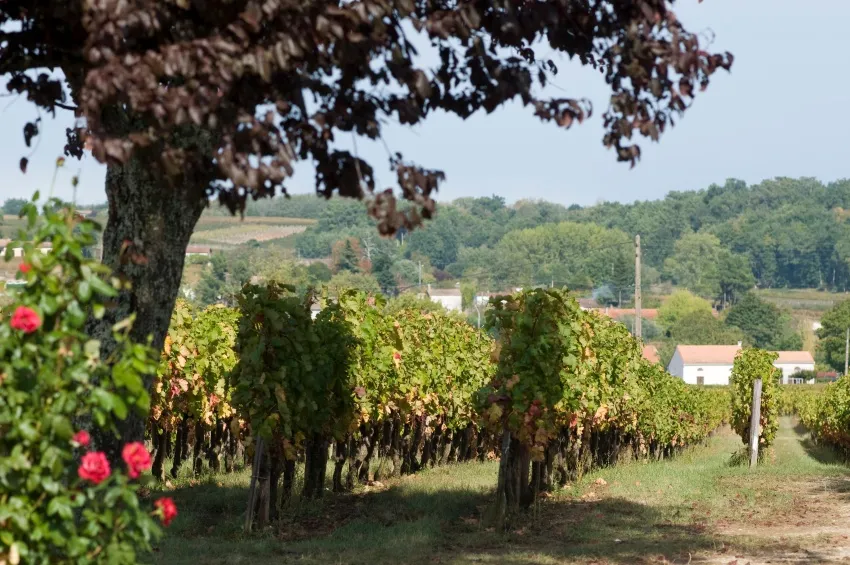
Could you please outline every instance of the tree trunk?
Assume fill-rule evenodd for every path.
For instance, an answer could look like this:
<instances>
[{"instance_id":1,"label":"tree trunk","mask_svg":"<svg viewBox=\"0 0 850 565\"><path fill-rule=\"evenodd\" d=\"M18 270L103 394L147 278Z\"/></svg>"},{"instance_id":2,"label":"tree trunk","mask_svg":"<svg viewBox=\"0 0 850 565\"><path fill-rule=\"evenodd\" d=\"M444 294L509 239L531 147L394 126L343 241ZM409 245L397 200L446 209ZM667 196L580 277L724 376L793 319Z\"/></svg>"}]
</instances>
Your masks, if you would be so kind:
<instances>
[{"instance_id":1,"label":"tree trunk","mask_svg":"<svg viewBox=\"0 0 850 565\"><path fill-rule=\"evenodd\" d=\"M125 164L110 164L107 169L105 188L109 206L109 213L103 237L103 263L131 283L131 287L121 292L112 309L100 320L91 320L86 332L102 343L101 356L107 360L115 348L111 327L117 322L135 314L135 320L130 335L136 342L145 343L150 339L151 347L158 353L162 348L181 281L187 244L206 203L205 191L207 180L184 178L177 184L171 184L157 171L158 156L139 152ZM119 438L110 433L103 433L94 425L92 432L97 448L105 452L113 466L120 466L122 445L131 441L142 441L147 414L131 412L126 419L117 423ZM117 131L123 130L128 117L119 111L112 111L108 126ZM153 376L149 375L144 382L149 390Z\"/></svg>"},{"instance_id":2,"label":"tree trunk","mask_svg":"<svg viewBox=\"0 0 850 565\"><path fill-rule=\"evenodd\" d=\"M203 461L202 456L205 440L205 431L202 423L200 419L198 419L195 424L193 454L192 463L194 476L197 477L203 472Z\"/></svg>"},{"instance_id":3,"label":"tree trunk","mask_svg":"<svg viewBox=\"0 0 850 565\"><path fill-rule=\"evenodd\" d=\"M170 434L156 421L152 427L152 439L156 448L156 453L152 467L152 473L154 477L161 482L165 480L164 468L165 458L167 450L167 440Z\"/></svg>"},{"instance_id":4,"label":"tree trunk","mask_svg":"<svg viewBox=\"0 0 850 565\"><path fill-rule=\"evenodd\" d=\"M180 467L188 451L188 446L187 446L189 430L189 421L185 415L178 425L174 450L174 457L171 471L171 475L173 478L177 478Z\"/></svg>"},{"instance_id":5,"label":"tree trunk","mask_svg":"<svg viewBox=\"0 0 850 565\"><path fill-rule=\"evenodd\" d=\"M333 492L339 493L345 490L342 478L343 469L348 455L348 451L347 447L349 442L346 440L341 441L337 441L335 447L335 461L333 479Z\"/></svg>"}]
</instances>

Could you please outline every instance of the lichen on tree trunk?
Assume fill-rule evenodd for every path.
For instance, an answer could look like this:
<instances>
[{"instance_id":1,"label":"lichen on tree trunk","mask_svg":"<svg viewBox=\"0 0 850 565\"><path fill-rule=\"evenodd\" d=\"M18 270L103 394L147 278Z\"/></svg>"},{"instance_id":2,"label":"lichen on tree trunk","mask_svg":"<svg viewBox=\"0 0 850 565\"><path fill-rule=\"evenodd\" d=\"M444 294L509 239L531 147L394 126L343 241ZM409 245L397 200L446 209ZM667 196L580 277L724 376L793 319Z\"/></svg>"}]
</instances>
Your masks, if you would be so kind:
<instances>
[{"instance_id":1,"label":"lichen on tree trunk","mask_svg":"<svg viewBox=\"0 0 850 565\"><path fill-rule=\"evenodd\" d=\"M206 202L204 182L183 178L180 185L169 184L151 163L156 157L140 153L123 164L110 164L107 169L106 185L109 213L103 237L103 262L131 283L130 289L121 292L112 309L100 320L92 320L88 328L89 335L102 341L102 358L107 359L116 346L111 334L111 326L133 314L135 318L131 336L136 342L148 342L156 352L162 348L181 281L187 245ZM130 413L124 421L118 422L119 439L112 434L92 430L95 442L114 465L120 462L120 451L125 442L143 440L146 414ZM149 389L152 384L151 375L145 384Z\"/></svg>"}]
</instances>

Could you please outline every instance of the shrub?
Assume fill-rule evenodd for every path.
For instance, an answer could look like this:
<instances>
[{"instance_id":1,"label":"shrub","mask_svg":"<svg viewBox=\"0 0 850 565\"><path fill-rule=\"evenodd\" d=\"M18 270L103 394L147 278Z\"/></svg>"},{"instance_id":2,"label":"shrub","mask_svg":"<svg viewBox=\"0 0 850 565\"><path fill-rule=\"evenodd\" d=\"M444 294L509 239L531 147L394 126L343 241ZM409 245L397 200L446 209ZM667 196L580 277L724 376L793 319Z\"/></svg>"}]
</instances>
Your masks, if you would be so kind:
<instances>
[{"instance_id":1,"label":"shrub","mask_svg":"<svg viewBox=\"0 0 850 565\"><path fill-rule=\"evenodd\" d=\"M170 500L159 501L157 511L146 510L136 495L141 483L129 479L150 467L150 458L141 443L125 446L123 465L108 462L104 454L89 448L91 435L80 427L84 423L100 433L115 433L115 419L124 419L130 410L147 411L149 399L143 385L143 376L154 370L150 348L130 342L127 334L133 319L126 319L113 326L113 336L118 345L110 359L100 359L100 344L83 331L90 316L104 316L107 301L115 297L122 282L110 276L109 269L85 258L83 251L94 240L97 226L51 200L40 217L33 203L24 208L29 227L21 236L26 257L18 277L27 281L0 322L0 563L136 564L138 553L149 550L151 541L159 532L152 515L170 519L175 511ZM53 242L53 252L44 256L37 248L42 242Z\"/></svg>"}]
</instances>

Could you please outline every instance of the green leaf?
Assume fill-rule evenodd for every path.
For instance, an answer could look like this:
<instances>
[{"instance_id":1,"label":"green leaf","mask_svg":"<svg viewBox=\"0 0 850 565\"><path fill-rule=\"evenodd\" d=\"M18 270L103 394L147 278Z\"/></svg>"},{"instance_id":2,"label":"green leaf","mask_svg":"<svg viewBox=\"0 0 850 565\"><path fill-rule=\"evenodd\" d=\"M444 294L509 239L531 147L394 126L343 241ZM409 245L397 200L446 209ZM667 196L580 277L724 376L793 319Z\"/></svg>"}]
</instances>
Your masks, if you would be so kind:
<instances>
[{"instance_id":1,"label":"green leaf","mask_svg":"<svg viewBox=\"0 0 850 565\"><path fill-rule=\"evenodd\" d=\"M73 517L73 513L70 499L66 497L61 496L52 498L47 508L47 513L49 516L56 515L65 520L71 520Z\"/></svg>"},{"instance_id":2,"label":"green leaf","mask_svg":"<svg viewBox=\"0 0 850 565\"><path fill-rule=\"evenodd\" d=\"M91 299L92 293L92 289L90 283L86 280L81 280L78 286L78 297L83 303L87 303Z\"/></svg>"}]
</instances>

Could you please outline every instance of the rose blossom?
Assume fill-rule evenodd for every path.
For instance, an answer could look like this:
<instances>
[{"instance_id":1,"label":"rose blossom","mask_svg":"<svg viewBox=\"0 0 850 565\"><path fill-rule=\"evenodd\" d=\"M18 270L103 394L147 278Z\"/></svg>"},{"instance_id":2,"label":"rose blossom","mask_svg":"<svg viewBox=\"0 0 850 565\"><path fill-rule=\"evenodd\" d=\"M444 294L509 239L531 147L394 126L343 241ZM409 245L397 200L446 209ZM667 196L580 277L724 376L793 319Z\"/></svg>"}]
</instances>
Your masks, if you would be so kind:
<instances>
[{"instance_id":1,"label":"rose blossom","mask_svg":"<svg viewBox=\"0 0 850 565\"><path fill-rule=\"evenodd\" d=\"M32 266L28 263L24 262L19 265L19 271L24 274L26 274L31 271Z\"/></svg>"},{"instance_id":2,"label":"rose blossom","mask_svg":"<svg viewBox=\"0 0 850 565\"><path fill-rule=\"evenodd\" d=\"M92 452L87 454L82 457L81 464L78 470L78 474L81 479L89 481L96 485L106 479L110 474L111 470L106 455L102 452Z\"/></svg>"},{"instance_id":3,"label":"rose blossom","mask_svg":"<svg viewBox=\"0 0 850 565\"><path fill-rule=\"evenodd\" d=\"M25 333L31 333L35 331L41 326L42 322L39 315L31 308L24 306L19 306L15 311L12 317L10 324L12 328L23 331Z\"/></svg>"},{"instance_id":4,"label":"rose blossom","mask_svg":"<svg viewBox=\"0 0 850 565\"><path fill-rule=\"evenodd\" d=\"M149 469L151 466L151 459L149 454L142 443L138 442L133 442L125 445L122 452L122 457L127 465L129 477L134 479L138 477L142 471Z\"/></svg>"},{"instance_id":5,"label":"rose blossom","mask_svg":"<svg viewBox=\"0 0 850 565\"><path fill-rule=\"evenodd\" d=\"M174 517L177 515L177 510L176 506L171 498L165 497L167 498L161 498L155 501L154 505L161 514L162 522L166 527L169 526Z\"/></svg>"},{"instance_id":6,"label":"rose blossom","mask_svg":"<svg viewBox=\"0 0 850 565\"><path fill-rule=\"evenodd\" d=\"M90 442L90 434L85 430L80 430L73 436L72 441L83 447L87 447Z\"/></svg>"}]
</instances>

